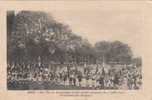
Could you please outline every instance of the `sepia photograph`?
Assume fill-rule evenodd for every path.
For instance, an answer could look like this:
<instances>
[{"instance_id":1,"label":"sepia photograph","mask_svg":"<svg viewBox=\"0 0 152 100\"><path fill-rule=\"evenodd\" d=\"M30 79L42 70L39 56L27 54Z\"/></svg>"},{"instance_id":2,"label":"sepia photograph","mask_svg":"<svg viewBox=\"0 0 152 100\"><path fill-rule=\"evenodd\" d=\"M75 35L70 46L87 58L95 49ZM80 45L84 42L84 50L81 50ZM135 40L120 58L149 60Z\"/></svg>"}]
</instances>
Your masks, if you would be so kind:
<instances>
[{"instance_id":1,"label":"sepia photograph","mask_svg":"<svg viewBox=\"0 0 152 100\"><path fill-rule=\"evenodd\" d=\"M7 13L7 81L7 89L10 90L138 90L142 89L142 66L141 45L142 22L142 18L138 10L123 10L119 9L115 10L108 9L96 10L95 11L93 7L92 10L79 10L75 9L67 10L44 11L26 10L8 10Z\"/></svg>"}]
</instances>

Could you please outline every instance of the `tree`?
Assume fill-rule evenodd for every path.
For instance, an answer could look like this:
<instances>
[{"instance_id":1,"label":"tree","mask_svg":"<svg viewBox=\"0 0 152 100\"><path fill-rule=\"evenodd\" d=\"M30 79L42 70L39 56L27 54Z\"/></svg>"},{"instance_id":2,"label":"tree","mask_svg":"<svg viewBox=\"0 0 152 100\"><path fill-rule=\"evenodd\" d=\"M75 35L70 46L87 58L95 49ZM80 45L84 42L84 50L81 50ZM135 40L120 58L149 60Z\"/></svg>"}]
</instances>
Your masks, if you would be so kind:
<instances>
[{"instance_id":1,"label":"tree","mask_svg":"<svg viewBox=\"0 0 152 100\"><path fill-rule=\"evenodd\" d=\"M142 65L142 58L140 57L135 57L137 58L133 58L132 63L138 67L141 67Z\"/></svg>"},{"instance_id":2,"label":"tree","mask_svg":"<svg viewBox=\"0 0 152 100\"><path fill-rule=\"evenodd\" d=\"M105 61L108 62L112 61L113 62L119 62L127 64L127 63L131 63L133 53L132 55L132 53L131 49L128 45L123 43L119 41L110 42L106 41L100 41L102 42L98 42L95 44L95 48L99 56L98 59L100 56L103 61L103 57Z\"/></svg>"},{"instance_id":3,"label":"tree","mask_svg":"<svg viewBox=\"0 0 152 100\"><path fill-rule=\"evenodd\" d=\"M7 49L8 59L9 61L22 62L33 62L38 61L38 58L40 58L41 62L44 63L52 61L63 63L66 62L70 62L74 61L78 63L82 62L80 61L95 63L96 59L101 59L99 60L103 61L103 57L106 62L113 61L118 62L129 63L132 57L132 52L129 46L119 41L110 42L106 41L101 41L96 43L95 46L92 46L87 39L83 39L81 36L75 35L69 27L69 26L64 24L57 21L50 15L44 12L38 11L22 11L16 14L8 14L8 22L10 26L8 26L7 45ZM12 17L13 15L13 19L11 19Z\"/></svg>"},{"instance_id":4,"label":"tree","mask_svg":"<svg viewBox=\"0 0 152 100\"><path fill-rule=\"evenodd\" d=\"M50 16L46 13L42 12L26 11L22 11L18 13L13 20L13 26L11 32L12 33L7 36L11 38L8 39L8 53L9 57L13 57L14 58L9 58L9 60L13 60L19 58L19 59L24 61L25 60L24 57L28 58L32 61L39 57L43 59L44 60L48 60L46 59L50 58L50 55L53 55L57 49L61 49L64 50L64 48L68 39L69 35L70 33L71 35L71 30L69 29L67 25L64 25L54 20L52 16ZM19 52L20 50L20 54Z\"/></svg>"},{"instance_id":5,"label":"tree","mask_svg":"<svg viewBox=\"0 0 152 100\"><path fill-rule=\"evenodd\" d=\"M97 42L95 45L95 49L97 53L98 57L98 59L99 57L101 61L105 60L107 63L108 58L109 60L108 56L110 52L111 48L111 43L107 41L100 41L102 42Z\"/></svg>"},{"instance_id":6,"label":"tree","mask_svg":"<svg viewBox=\"0 0 152 100\"><path fill-rule=\"evenodd\" d=\"M78 48L81 44L82 39L80 36L74 35L68 25L63 24L58 22L51 16L46 13L42 12L34 11L22 11L17 14L16 15L13 20L13 26L11 31L11 35L9 34L8 33L8 37L11 37L8 40L8 50L9 60L13 60L14 62L15 58L17 62L19 58L21 61L29 60L29 58L31 62L34 61L40 57L43 62L51 60L62 62L70 60L70 57L67 56L70 56L66 53L70 53L70 55L75 54L76 48Z\"/></svg>"},{"instance_id":7,"label":"tree","mask_svg":"<svg viewBox=\"0 0 152 100\"><path fill-rule=\"evenodd\" d=\"M132 57L133 56L131 48L126 44L123 43L119 41L115 41L111 43L111 49L109 55L111 61L114 61L124 63L126 64L131 63Z\"/></svg>"}]
</instances>

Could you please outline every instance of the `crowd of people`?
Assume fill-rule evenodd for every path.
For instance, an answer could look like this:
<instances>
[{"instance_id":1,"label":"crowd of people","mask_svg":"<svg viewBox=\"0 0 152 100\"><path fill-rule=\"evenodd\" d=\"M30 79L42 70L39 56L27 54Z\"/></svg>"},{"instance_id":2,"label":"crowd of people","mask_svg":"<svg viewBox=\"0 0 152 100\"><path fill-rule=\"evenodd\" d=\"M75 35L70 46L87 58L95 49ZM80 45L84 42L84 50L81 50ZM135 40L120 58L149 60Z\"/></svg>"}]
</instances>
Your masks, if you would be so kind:
<instances>
[{"instance_id":1,"label":"crowd of people","mask_svg":"<svg viewBox=\"0 0 152 100\"><path fill-rule=\"evenodd\" d=\"M35 82L39 83L40 82L50 82L50 84L54 84L58 86L64 86L65 88L69 86L73 86L81 88L94 89L120 89L131 90L140 89L142 84L142 80L141 67L138 67L134 65L113 65L113 66L106 64L80 64L82 65L76 64L45 64L47 65L41 64L27 64L21 63L23 64L8 63L7 68L7 82L12 85L16 83L25 82Z\"/></svg>"}]
</instances>

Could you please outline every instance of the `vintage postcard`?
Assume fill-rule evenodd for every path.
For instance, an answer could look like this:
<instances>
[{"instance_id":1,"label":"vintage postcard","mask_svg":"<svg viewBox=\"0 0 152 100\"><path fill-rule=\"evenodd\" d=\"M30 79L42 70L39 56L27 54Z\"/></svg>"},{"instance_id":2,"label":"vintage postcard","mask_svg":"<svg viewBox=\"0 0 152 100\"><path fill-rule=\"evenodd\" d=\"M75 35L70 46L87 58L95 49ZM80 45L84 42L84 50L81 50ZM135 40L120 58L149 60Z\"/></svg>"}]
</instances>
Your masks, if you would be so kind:
<instances>
[{"instance_id":1,"label":"vintage postcard","mask_svg":"<svg viewBox=\"0 0 152 100\"><path fill-rule=\"evenodd\" d=\"M152 100L152 96L150 96L151 86L150 76L151 77L149 62L150 64L150 56L149 52L151 49L150 41L151 41L150 33L151 15L150 13L151 5L144 2L124 2L116 1L118 2L88 1L83 2L77 1L66 2L60 1L57 2L53 1L51 2L11 2L7 4L3 3L1 8L2 12L1 19L4 25L1 32L3 37L1 37L2 41L1 53L3 52L1 59L1 65L3 77L2 87L5 92L2 92L3 99L18 99L18 94L20 99L39 99L44 98L48 100L53 99L63 99L63 98L71 100L96 99L98 100L102 98L105 100L119 100L123 99L128 100Z\"/></svg>"}]
</instances>

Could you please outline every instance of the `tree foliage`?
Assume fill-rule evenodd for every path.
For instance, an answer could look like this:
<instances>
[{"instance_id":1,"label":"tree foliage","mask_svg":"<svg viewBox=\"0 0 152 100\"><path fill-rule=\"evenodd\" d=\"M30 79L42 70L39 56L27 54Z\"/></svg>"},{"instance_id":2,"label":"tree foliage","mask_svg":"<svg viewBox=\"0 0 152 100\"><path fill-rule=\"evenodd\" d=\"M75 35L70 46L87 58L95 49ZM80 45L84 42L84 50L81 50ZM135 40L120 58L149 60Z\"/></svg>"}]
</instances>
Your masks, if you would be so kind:
<instances>
[{"instance_id":1,"label":"tree foliage","mask_svg":"<svg viewBox=\"0 0 152 100\"><path fill-rule=\"evenodd\" d=\"M7 19L8 23L10 23L8 27L8 31L7 48L8 60L11 61L23 62L36 61L40 58L42 62L46 62L53 61L62 63L66 62L70 62L74 61L78 63L89 60L87 61L94 63L95 63L97 59L102 58L104 57L107 62L112 61L114 61L126 63L130 62L132 58L132 52L129 46L119 41L110 42L108 41L103 41L97 42L94 46L90 44L88 40L82 38L82 37L75 35L69 27L69 26L64 24L57 21L50 15L46 13L39 11L22 11L15 15L14 15L12 20L9 19L12 18L12 14L8 14Z\"/></svg>"}]
</instances>

